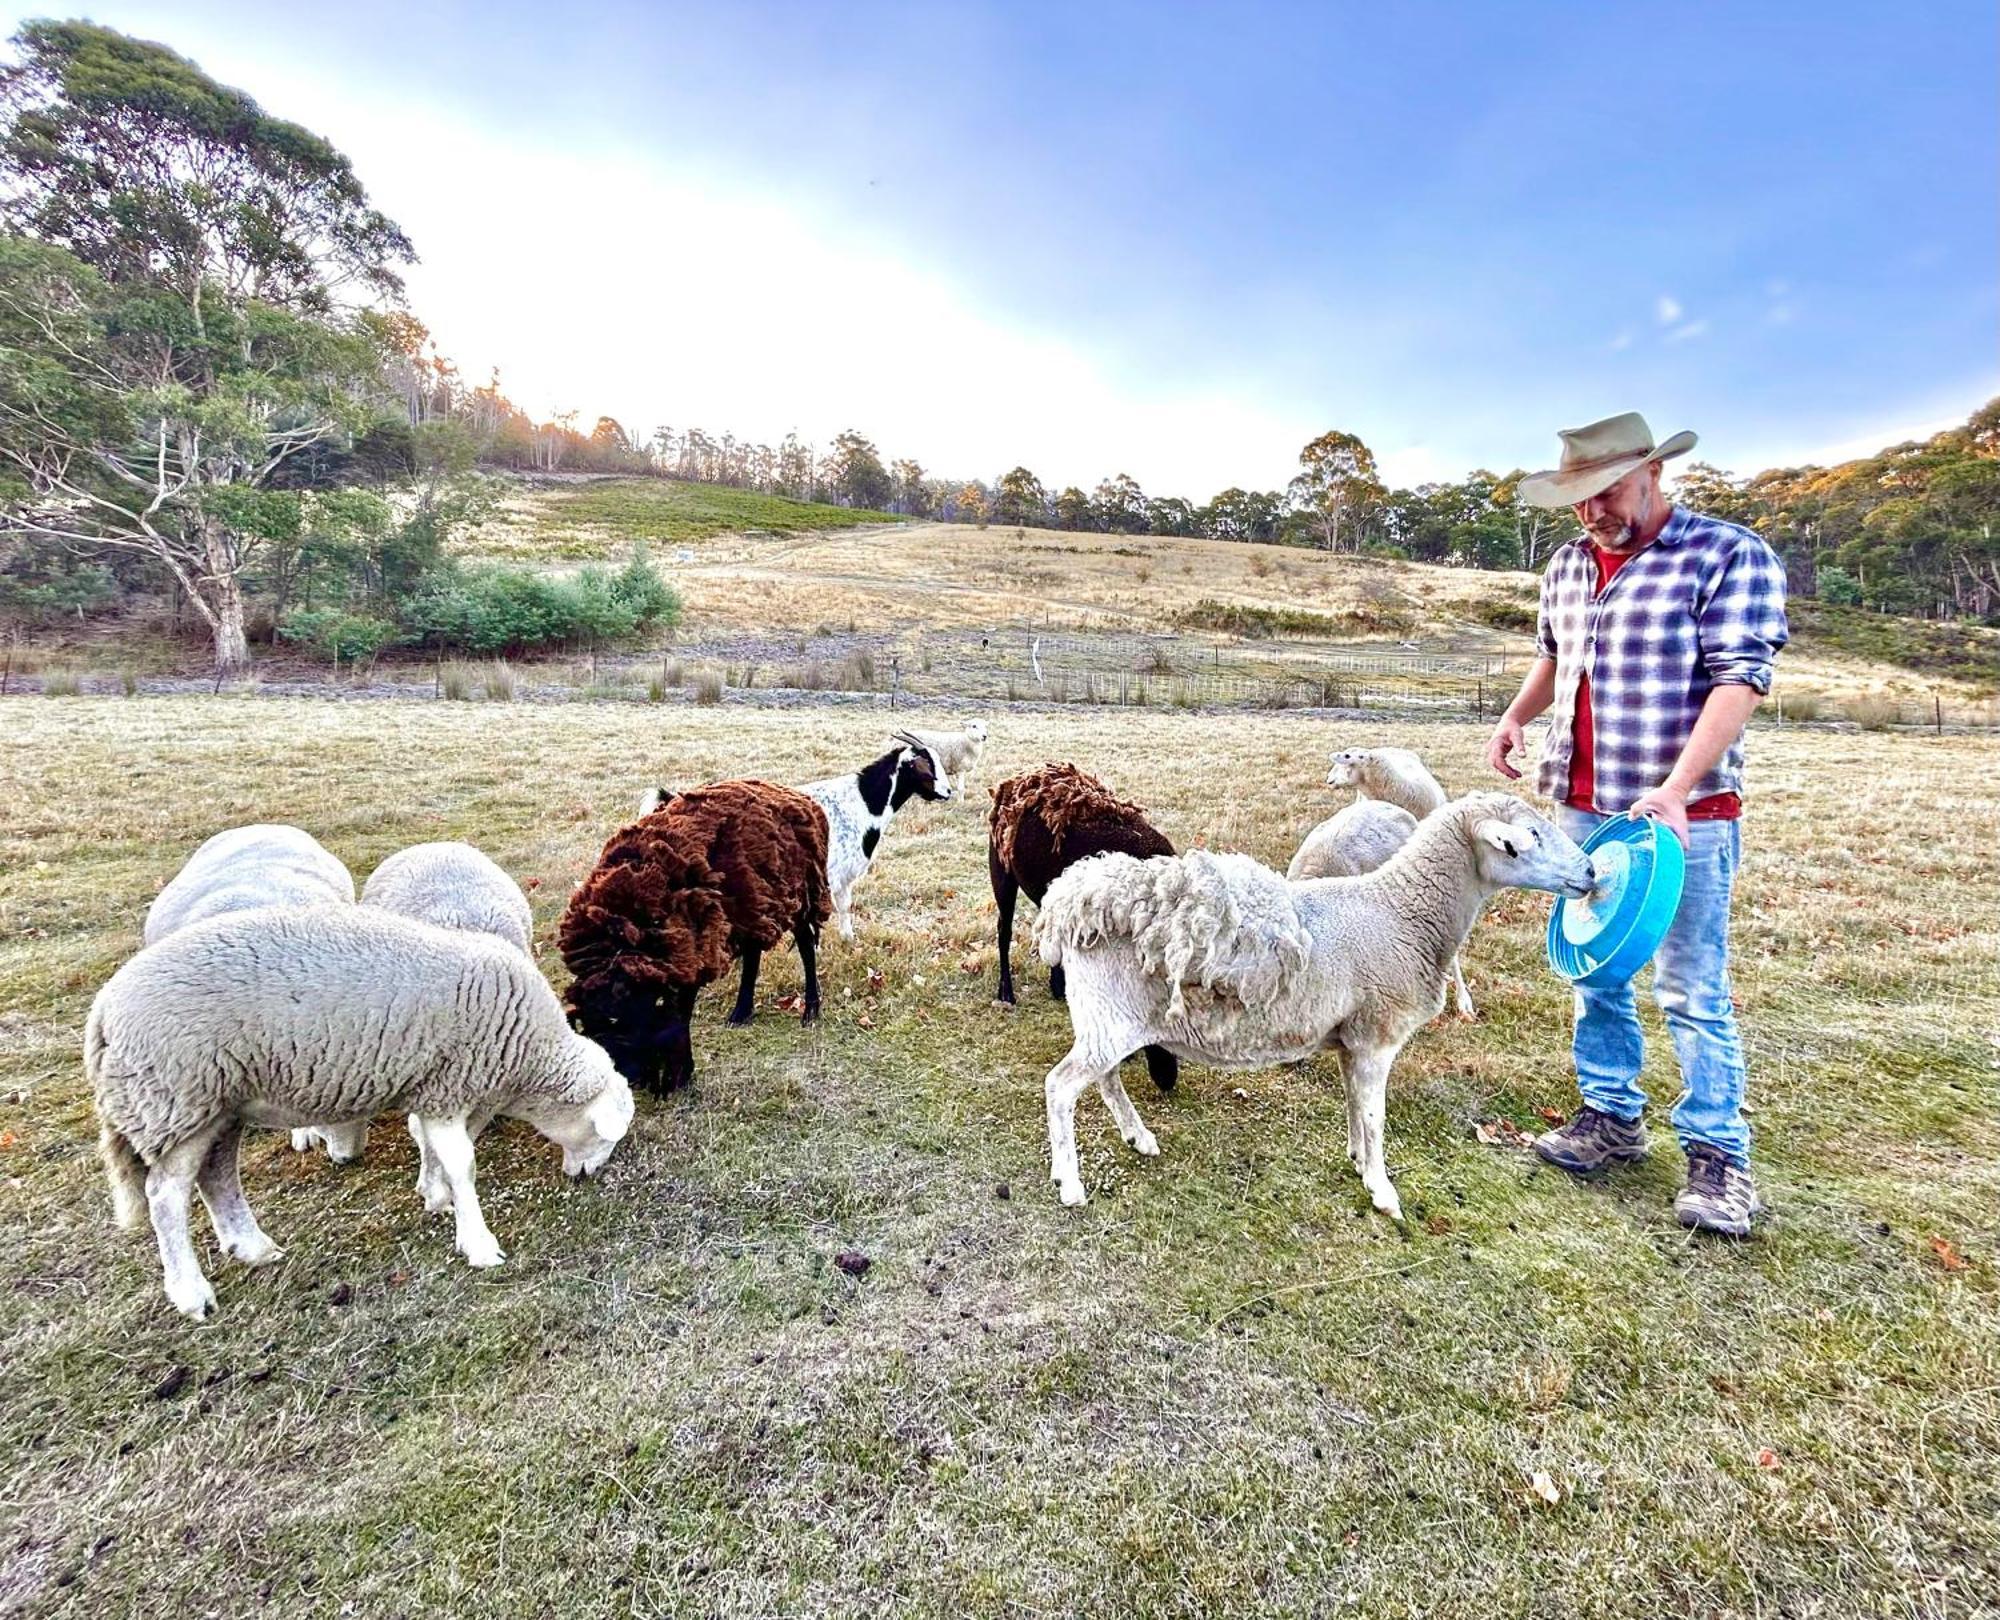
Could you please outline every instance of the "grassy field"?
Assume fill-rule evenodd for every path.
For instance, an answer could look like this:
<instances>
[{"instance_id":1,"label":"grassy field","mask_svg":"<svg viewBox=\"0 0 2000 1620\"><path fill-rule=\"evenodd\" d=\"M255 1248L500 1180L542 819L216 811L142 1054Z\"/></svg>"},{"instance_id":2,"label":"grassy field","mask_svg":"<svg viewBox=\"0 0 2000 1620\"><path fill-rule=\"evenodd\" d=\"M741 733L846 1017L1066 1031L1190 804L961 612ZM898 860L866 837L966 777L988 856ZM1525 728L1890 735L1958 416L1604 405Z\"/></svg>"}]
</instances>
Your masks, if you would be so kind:
<instances>
[{"instance_id":1,"label":"grassy field","mask_svg":"<svg viewBox=\"0 0 2000 1620\"><path fill-rule=\"evenodd\" d=\"M2000 1543L2000 840L1990 741L1760 732L1737 942L1767 1225L1748 1245L1695 1240L1672 1223L1678 1153L1588 1187L1474 1140L1476 1122L1569 1108L1565 995L1539 962L1540 897L1502 897L1465 958L1482 1019L1420 1034L1392 1080L1388 1143L1409 1227L1375 1217L1342 1154L1343 1106L1328 1064L1230 1078L1194 1067L1171 1098L1134 1088L1163 1156L1132 1157L1093 1098L1078 1115L1090 1206L1060 1209L1046 1178L1041 1076L1066 1047L1066 1019L1031 973L1015 1013L995 1009L981 806L918 807L897 823L862 891L862 938L823 952L830 1016L810 1033L771 1005L797 985L790 955L772 961L757 1024L729 1031L723 991L704 998L692 1095L651 1099L599 1182L565 1185L550 1147L512 1126L481 1143L481 1196L509 1262L474 1274L412 1193L412 1146L385 1120L358 1168L294 1157L274 1133L246 1147L245 1185L287 1260L259 1274L214 1262L221 1311L197 1329L166 1307L150 1237L112 1229L76 1052L90 994L136 945L143 906L199 839L231 822L298 821L362 873L408 841L469 836L532 884L539 937L643 783L752 773L797 780L858 762L880 741L882 718L848 712L240 701L227 698L13 701L0 733L0 1240L7 1256L0 1300L0 1613L872 1614L1958 1616L1996 1612ZM1320 783L1326 749L1381 738L1303 720L1106 711L997 721L987 780L1048 756L1078 758L1146 801L1171 836L1279 860L1334 802ZM1456 790L1476 783L1475 727L1405 731ZM1656 1039L1649 1073L1665 1100L1672 1068Z\"/></svg>"},{"instance_id":2,"label":"grassy field","mask_svg":"<svg viewBox=\"0 0 2000 1620\"><path fill-rule=\"evenodd\" d=\"M465 537L464 549L479 556L521 559L601 559L624 556L636 541L661 546L755 532L774 536L904 522L886 512L803 501L721 486L652 479L619 479L544 485L505 480L495 516Z\"/></svg>"}]
</instances>

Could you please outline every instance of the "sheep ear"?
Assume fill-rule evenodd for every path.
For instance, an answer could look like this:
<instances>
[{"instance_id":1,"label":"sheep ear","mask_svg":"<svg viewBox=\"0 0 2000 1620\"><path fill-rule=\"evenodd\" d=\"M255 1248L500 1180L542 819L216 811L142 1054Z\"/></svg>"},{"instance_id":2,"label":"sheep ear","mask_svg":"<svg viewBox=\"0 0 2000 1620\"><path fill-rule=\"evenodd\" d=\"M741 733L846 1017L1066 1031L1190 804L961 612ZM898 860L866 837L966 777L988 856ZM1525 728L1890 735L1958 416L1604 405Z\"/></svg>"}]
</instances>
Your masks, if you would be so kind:
<instances>
[{"instance_id":1,"label":"sheep ear","mask_svg":"<svg viewBox=\"0 0 2000 1620\"><path fill-rule=\"evenodd\" d=\"M1518 858L1533 841L1532 832L1507 821L1496 818L1486 818L1476 824L1474 830L1476 836L1493 848L1511 858Z\"/></svg>"}]
</instances>

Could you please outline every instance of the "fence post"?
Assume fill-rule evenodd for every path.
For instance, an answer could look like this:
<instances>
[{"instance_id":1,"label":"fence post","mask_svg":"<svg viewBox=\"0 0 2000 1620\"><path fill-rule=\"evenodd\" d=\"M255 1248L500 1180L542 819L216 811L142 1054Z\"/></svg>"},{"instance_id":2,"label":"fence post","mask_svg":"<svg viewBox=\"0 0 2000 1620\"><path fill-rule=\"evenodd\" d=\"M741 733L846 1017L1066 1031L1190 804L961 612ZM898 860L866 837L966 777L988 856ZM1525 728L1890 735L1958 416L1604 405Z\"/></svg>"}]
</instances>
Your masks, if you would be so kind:
<instances>
[{"instance_id":1,"label":"fence post","mask_svg":"<svg viewBox=\"0 0 2000 1620\"><path fill-rule=\"evenodd\" d=\"M1477 686L1476 713L1479 718L1483 719L1484 711L1484 683L1482 679Z\"/></svg>"},{"instance_id":2,"label":"fence post","mask_svg":"<svg viewBox=\"0 0 2000 1620\"><path fill-rule=\"evenodd\" d=\"M1941 699L1938 694L1934 693L1934 717L1936 734L1941 737L1942 731Z\"/></svg>"}]
</instances>

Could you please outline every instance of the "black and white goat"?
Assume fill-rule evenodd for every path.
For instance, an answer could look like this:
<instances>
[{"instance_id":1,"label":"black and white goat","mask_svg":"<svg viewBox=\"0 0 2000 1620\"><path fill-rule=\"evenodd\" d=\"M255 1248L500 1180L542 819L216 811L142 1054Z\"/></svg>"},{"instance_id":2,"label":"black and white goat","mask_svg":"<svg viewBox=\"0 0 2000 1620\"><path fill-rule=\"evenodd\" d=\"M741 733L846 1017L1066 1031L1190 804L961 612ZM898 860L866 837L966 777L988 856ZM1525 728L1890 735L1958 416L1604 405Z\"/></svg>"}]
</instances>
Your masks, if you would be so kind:
<instances>
[{"instance_id":1,"label":"black and white goat","mask_svg":"<svg viewBox=\"0 0 2000 1620\"><path fill-rule=\"evenodd\" d=\"M828 816L829 832L827 877L836 925L844 941L855 938L850 902L853 888L869 869L881 839L899 808L913 797L939 802L951 798L950 781L935 751L905 731L894 734L894 749L855 772L802 785L799 790L817 802Z\"/></svg>"}]
</instances>

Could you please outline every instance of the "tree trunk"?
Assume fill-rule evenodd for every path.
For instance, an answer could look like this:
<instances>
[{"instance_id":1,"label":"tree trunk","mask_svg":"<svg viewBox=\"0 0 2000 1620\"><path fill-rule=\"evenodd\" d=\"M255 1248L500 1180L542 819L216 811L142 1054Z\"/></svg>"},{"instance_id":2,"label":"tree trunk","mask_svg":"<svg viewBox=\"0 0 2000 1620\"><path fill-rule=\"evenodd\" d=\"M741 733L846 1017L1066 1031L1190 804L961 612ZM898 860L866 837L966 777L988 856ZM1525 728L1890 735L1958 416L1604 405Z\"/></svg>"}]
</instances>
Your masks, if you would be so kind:
<instances>
[{"instance_id":1,"label":"tree trunk","mask_svg":"<svg viewBox=\"0 0 2000 1620\"><path fill-rule=\"evenodd\" d=\"M240 581L232 575L217 582L215 590L214 642L217 666L228 673L248 667L249 657L245 620L245 605Z\"/></svg>"}]
</instances>

